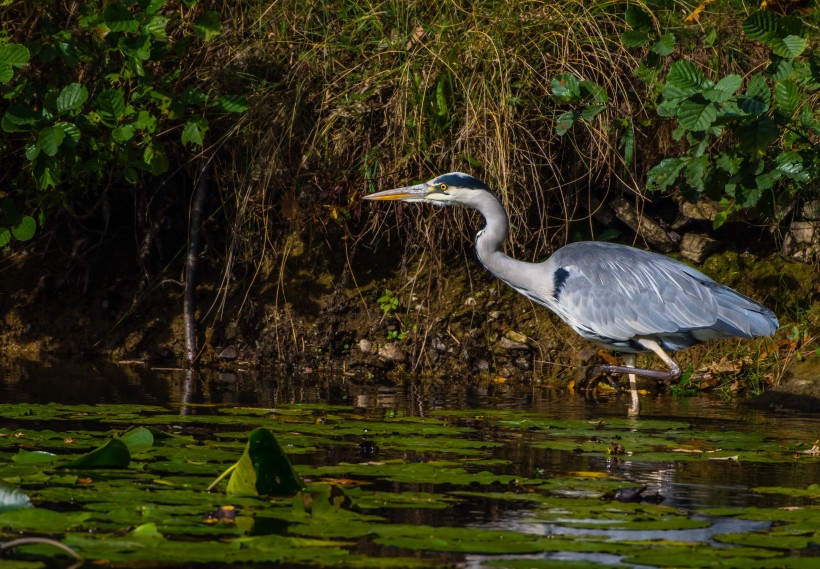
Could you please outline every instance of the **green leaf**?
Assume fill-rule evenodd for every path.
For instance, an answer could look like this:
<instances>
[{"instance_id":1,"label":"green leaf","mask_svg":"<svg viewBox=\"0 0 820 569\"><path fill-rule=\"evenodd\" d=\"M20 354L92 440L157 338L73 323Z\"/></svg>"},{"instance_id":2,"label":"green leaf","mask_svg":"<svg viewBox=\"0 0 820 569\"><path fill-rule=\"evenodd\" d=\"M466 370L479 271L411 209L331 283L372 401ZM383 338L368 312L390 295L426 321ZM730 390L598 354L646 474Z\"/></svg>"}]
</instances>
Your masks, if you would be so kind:
<instances>
[{"instance_id":1,"label":"green leaf","mask_svg":"<svg viewBox=\"0 0 820 569\"><path fill-rule=\"evenodd\" d=\"M773 12L762 10L752 14L743 22L742 27L743 31L748 38L765 43L774 38L777 37L779 28L778 23L778 18Z\"/></svg>"},{"instance_id":2,"label":"green leaf","mask_svg":"<svg viewBox=\"0 0 820 569\"><path fill-rule=\"evenodd\" d=\"M10 65L6 64L0 63L0 84L5 84L11 81L14 75L13 69Z\"/></svg>"},{"instance_id":3,"label":"green leaf","mask_svg":"<svg viewBox=\"0 0 820 569\"><path fill-rule=\"evenodd\" d=\"M741 157L725 153L721 153L716 160L715 163L717 167L731 175L733 175L739 172L742 161Z\"/></svg>"},{"instance_id":4,"label":"green leaf","mask_svg":"<svg viewBox=\"0 0 820 569\"><path fill-rule=\"evenodd\" d=\"M221 33L221 22L219 18L219 14L212 11L210 11L203 14L196 19L193 26L195 34L201 39L206 42L210 40Z\"/></svg>"},{"instance_id":5,"label":"green leaf","mask_svg":"<svg viewBox=\"0 0 820 569\"><path fill-rule=\"evenodd\" d=\"M13 456L12 461L18 464L41 464L54 462L59 457L56 454L44 451L31 451L20 448L17 454Z\"/></svg>"},{"instance_id":6,"label":"green leaf","mask_svg":"<svg viewBox=\"0 0 820 569\"><path fill-rule=\"evenodd\" d=\"M224 96L217 100L214 106L218 109L226 112L239 113L244 112L251 108L251 105L244 96L233 95L227 95L229 96Z\"/></svg>"},{"instance_id":7,"label":"green leaf","mask_svg":"<svg viewBox=\"0 0 820 569\"><path fill-rule=\"evenodd\" d=\"M24 45L12 43L0 45L0 64L1 64L11 67L24 67L29 64L30 56L30 52Z\"/></svg>"},{"instance_id":8,"label":"green leaf","mask_svg":"<svg viewBox=\"0 0 820 569\"><path fill-rule=\"evenodd\" d=\"M202 118L195 119L189 119L185 124L182 131L181 138L182 143L187 146L192 144L198 147L202 147L204 140L204 135L208 128L208 123L206 119Z\"/></svg>"},{"instance_id":9,"label":"green leaf","mask_svg":"<svg viewBox=\"0 0 820 569\"><path fill-rule=\"evenodd\" d=\"M104 122L111 123L116 123L124 114L126 106L125 105L124 92L120 89L109 89L101 92L95 100L95 108Z\"/></svg>"},{"instance_id":10,"label":"green leaf","mask_svg":"<svg viewBox=\"0 0 820 569\"><path fill-rule=\"evenodd\" d=\"M567 73L562 73L555 76L551 82L551 94L554 101L561 104L576 102L581 98L580 84L578 79L573 74Z\"/></svg>"},{"instance_id":11,"label":"green leaf","mask_svg":"<svg viewBox=\"0 0 820 569\"><path fill-rule=\"evenodd\" d=\"M139 22L135 19L133 14L125 6L118 2L109 2L106 6L103 12L104 26L108 28L111 32L136 32L139 28Z\"/></svg>"},{"instance_id":12,"label":"green leaf","mask_svg":"<svg viewBox=\"0 0 820 569\"><path fill-rule=\"evenodd\" d=\"M711 89L704 91L703 96L710 101L721 103L729 100L735 94L742 84L742 78L738 75L732 74L723 78Z\"/></svg>"},{"instance_id":13,"label":"green leaf","mask_svg":"<svg viewBox=\"0 0 820 569\"><path fill-rule=\"evenodd\" d=\"M302 490L305 486L301 478L293 469L286 455L272 433L265 428L258 428L251 432L245 450L229 480L227 490L227 494L280 496L293 495Z\"/></svg>"},{"instance_id":14,"label":"green leaf","mask_svg":"<svg viewBox=\"0 0 820 569\"><path fill-rule=\"evenodd\" d=\"M667 56L674 52L676 43L676 39L673 33L668 33L663 35L655 42L650 47L650 51L651 51L660 56Z\"/></svg>"},{"instance_id":15,"label":"green leaf","mask_svg":"<svg viewBox=\"0 0 820 569\"><path fill-rule=\"evenodd\" d=\"M159 15L155 15L144 24L143 23L142 29L155 39L160 40L164 40L167 38L166 31L166 27L170 20L169 18Z\"/></svg>"},{"instance_id":16,"label":"green leaf","mask_svg":"<svg viewBox=\"0 0 820 569\"><path fill-rule=\"evenodd\" d=\"M571 129L580 116L579 111L569 111L561 114L555 121L555 130L557 135L562 136Z\"/></svg>"},{"instance_id":17,"label":"green leaf","mask_svg":"<svg viewBox=\"0 0 820 569\"><path fill-rule=\"evenodd\" d=\"M72 148L75 148L81 137L81 132L77 125L71 122L61 121L54 126L61 128L65 133L67 137L63 143Z\"/></svg>"},{"instance_id":18,"label":"green leaf","mask_svg":"<svg viewBox=\"0 0 820 569\"><path fill-rule=\"evenodd\" d=\"M12 237L9 229L0 225L0 248L6 247L10 242Z\"/></svg>"},{"instance_id":19,"label":"green leaf","mask_svg":"<svg viewBox=\"0 0 820 569\"><path fill-rule=\"evenodd\" d=\"M14 238L20 241L28 241L36 234L36 222L33 217L26 215L20 221L17 225L11 228L11 231Z\"/></svg>"},{"instance_id":20,"label":"green leaf","mask_svg":"<svg viewBox=\"0 0 820 569\"><path fill-rule=\"evenodd\" d=\"M591 102L597 105L602 105L608 103L609 99L605 89L593 81L583 80L579 82L580 91L582 96L586 100L591 99Z\"/></svg>"},{"instance_id":21,"label":"green leaf","mask_svg":"<svg viewBox=\"0 0 820 569\"><path fill-rule=\"evenodd\" d=\"M805 41L800 36L790 35L783 38L776 38L770 41L769 45L774 53L777 55L787 59L793 59L799 56L806 49L807 45Z\"/></svg>"},{"instance_id":22,"label":"green leaf","mask_svg":"<svg viewBox=\"0 0 820 569\"><path fill-rule=\"evenodd\" d=\"M785 115L790 116L794 114L800 104L799 89L796 83L790 80L785 80L776 82L773 89L774 101L776 105Z\"/></svg>"},{"instance_id":23,"label":"green leaf","mask_svg":"<svg viewBox=\"0 0 820 569\"><path fill-rule=\"evenodd\" d=\"M127 468L130 462L131 456L126 444L120 440L116 439L111 439L101 447L66 464L60 466L59 468L66 469Z\"/></svg>"},{"instance_id":24,"label":"green leaf","mask_svg":"<svg viewBox=\"0 0 820 569\"><path fill-rule=\"evenodd\" d=\"M625 20L628 25L635 30L639 30L650 34L653 30L653 23L651 15L641 7L635 4L631 4L625 11Z\"/></svg>"},{"instance_id":25,"label":"green leaf","mask_svg":"<svg viewBox=\"0 0 820 569\"><path fill-rule=\"evenodd\" d=\"M55 156L65 137L65 131L58 125L50 127L45 127L40 131L37 144L44 153L49 156Z\"/></svg>"},{"instance_id":26,"label":"green leaf","mask_svg":"<svg viewBox=\"0 0 820 569\"><path fill-rule=\"evenodd\" d=\"M3 116L1 125L4 132L19 132L31 130L31 127L37 124L42 118L41 114L26 106L18 105L11 105L6 111Z\"/></svg>"},{"instance_id":27,"label":"green leaf","mask_svg":"<svg viewBox=\"0 0 820 569\"><path fill-rule=\"evenodd\" d=\"M645 32L638 30L627 30L621 34L620 39L621 42L624 46L632 48L638 48L647 44L652 39Z\"/></svg>"},{"instance_id":28,"label":"green leaf","mask_svg":"<svg viewBox=\"0 0 820 569\"><path fill-rule=\"evenodd\" d=\"M602 106L591 106L584 108L581 112L581 117L585 120L589 121L605 110L607 106L600 105Z\"/></svg>"},{"instance_id":29,"label":"green leaf","mask_svg":"<svg viewBox=\"0 0 820 569\"><path fill-rule=\"evenodd\" d=\"M76 110L82 107L88 98L88 91L84 86L78 83L72 83L63 88L56 100L57 112L64 112L70 110Z\"/></svg>"},{"instance_id":30,"label":"green leaf","mask_svg":"<svg viewBox=\"0 0 820 569\"><path fill-rule=\"evenodd\" d=\"M113 140L118 143L122 144L132 139L135 133L135 128L131 125L123 125L116 128L111 131L111 135Z\"/></svg>"},{"instance_id":31,"label":"green leaf","mask_svg":"<svg viewBox=\"0 0 820 569\"><path fill-rule=\"evenodd\" d=\"M692 100L686 100L681 104L677 114L678 119L681 126L689 130L698 131L704 131L714 122L717 117L717 110L711 102L700 103Z\"/></svg>"},{"instance_id":32,"label":"green leaf","mask_svg":"<svg viewBox=\"0 0 820 569\"><path fill-rule=\"evenodd\" d=\"M143 427L137 427L127 431L118 438L123 442L127 447L131 455L137 454L153 447L154 443L154 436L149 428Z\"/></svg>"},{"instance_id":33,"label":"green leaf","mask_svg":"<svg viewBox=\"0 0 820 569\"><path fill-rule=\"evenodd\" d=\"M634 127L632 121L629 121L620 139L619 144L623 151L623 157L626 164L631 165L634 159L635 140Z\"/></svg>"},{"instance_id":34,"label":"green leaf","mask_svg":"<svg viewBox=\"0 0 820 569\"><path fill-rule=\"evenodd\" d=\"M682 169L686 164L689 159L683 158L666 158L649 170L647 174L647 189L651 191L662 191L666 189L676 181Z\"/></svg>"},{"instance_id":35,"label":"green leaf","mask_svg":"<svg viewBox=\"0 0 820 569\"><path fill-rule=\"evenodd\" d=\"M741 125L736 128L735 133L742 147L747 151L753 153L763 153L773 141L777 139L779 135L779 130L775 122L771 119L767 117L762 117L747 125Z\"/></svg>"},{"instance_id":36,"label":"green leaf","mask_svg":"<svg viewBox=\"0 0 820 569\"><path fill-rule=\"evenodd\" d=\"M708 85L708 81L702 71L696 67L691 62L684 60L679 60L672 64L666 78L666 83L683 91L692 92L699 90Z\"/></svg>"}]
</instances>

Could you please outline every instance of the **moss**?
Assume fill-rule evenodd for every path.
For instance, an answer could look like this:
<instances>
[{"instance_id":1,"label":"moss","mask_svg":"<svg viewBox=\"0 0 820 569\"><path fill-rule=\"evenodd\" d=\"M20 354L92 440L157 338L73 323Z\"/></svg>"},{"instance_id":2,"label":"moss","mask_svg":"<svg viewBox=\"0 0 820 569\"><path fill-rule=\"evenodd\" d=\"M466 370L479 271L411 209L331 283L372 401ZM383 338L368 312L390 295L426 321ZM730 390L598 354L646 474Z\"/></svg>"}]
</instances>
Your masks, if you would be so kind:
<instances>
[{"instance_id":1,"label":"moss","mask_svg":"<svg viewBox=\"0 0 820 569\"><path fill-rule=\"evenodd\" d=\"M763 302L781 316L790 318L811 306L816 292L818 277L813 267L806 264L790 261L777 254L761 259L731 251L710 256L703 264L703 272L715 280Z\"/></svg>"}]
</instances>

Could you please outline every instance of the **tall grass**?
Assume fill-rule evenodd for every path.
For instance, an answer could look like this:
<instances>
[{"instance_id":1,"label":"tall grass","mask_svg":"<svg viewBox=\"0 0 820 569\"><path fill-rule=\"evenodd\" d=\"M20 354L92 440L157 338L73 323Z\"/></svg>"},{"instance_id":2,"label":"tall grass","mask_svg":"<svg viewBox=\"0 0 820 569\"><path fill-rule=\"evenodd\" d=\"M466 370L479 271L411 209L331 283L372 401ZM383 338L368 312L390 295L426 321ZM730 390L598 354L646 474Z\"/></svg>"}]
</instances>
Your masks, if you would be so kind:
<instances>
[{"instance_id":1,"label":"tall grass","mask_svg":"<svg viewBox=\"0 0 820 569\"><path fill-rule=\"evenodd\" d=\"M234 142L238 168L242 168L236 205L238 225L305 219L328 222L335 216L360 213L358 199L363 193L428 178L448 170L468 170L495 188L515 219L517 243L537 256L566 238L566 221L587 216L586 194L593 187L597 196L615 185L640 193L635 165L621 163L614 118L634 114L633 56L618 43L625 3L608 1L416 2L361 2L324 1L281 1L247 8L228 43L240 40L225 65L224 80L245 82L243 91L253 98L254 108ZM560 141L553 131L553 119L561 112L550 99L550 78L563 71L603 84L615 102L607 112ZM381 222L377 214L367 211L373 226Z\"/></svg>"}]
</instances>

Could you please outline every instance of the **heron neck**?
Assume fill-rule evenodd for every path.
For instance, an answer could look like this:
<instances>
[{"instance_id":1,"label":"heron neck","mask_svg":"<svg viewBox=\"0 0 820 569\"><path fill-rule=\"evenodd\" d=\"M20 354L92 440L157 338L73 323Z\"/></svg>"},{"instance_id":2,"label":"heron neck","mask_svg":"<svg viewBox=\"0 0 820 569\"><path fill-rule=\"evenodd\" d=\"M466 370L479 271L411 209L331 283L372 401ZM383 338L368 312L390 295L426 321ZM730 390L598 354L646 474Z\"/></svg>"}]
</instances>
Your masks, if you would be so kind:
<instances>
[{"instance_id":1,"label":"heron neck","mask_svg":"<svg viewBox=\"0 0 820 569\"><path fill-rule=\"evenodd\" d=\"M509 219L502 205L495 196L487 193L487 197L477 208L485 218L486 226L476 235L476 252L481 263L494 275L516 289L521 291L534 290L538 283L537 265L535 264L516 260L505 254L502 249L504 242L509 234Z\"/></svg>"}]
</instances>

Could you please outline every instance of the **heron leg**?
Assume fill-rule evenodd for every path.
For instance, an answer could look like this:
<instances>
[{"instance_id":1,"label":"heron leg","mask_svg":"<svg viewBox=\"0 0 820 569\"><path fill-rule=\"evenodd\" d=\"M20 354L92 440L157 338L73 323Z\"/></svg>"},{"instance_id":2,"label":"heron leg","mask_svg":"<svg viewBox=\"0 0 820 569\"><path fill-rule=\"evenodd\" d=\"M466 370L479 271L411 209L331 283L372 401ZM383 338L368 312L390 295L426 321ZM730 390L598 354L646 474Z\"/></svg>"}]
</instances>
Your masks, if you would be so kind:
<instances>
[{"instance_id":1,"label":"heron leg","mask_svg":"<svg viewBox=\"0 0 820 569\"><path fill-rule=\"evenodd\" d=\"M681 369L677 364L661 347L657 342L647 339L638 339L635 341L645 348L653 352L669 367L668 371L653 370L640 368L632 367L627 365L622 366L606 364L597 366L592 370L592 374L607 373L631 374L668 381L678 379L681 374ZM626 364L627 355L634 356L633 354L624 354L624 360Z\"/></svg>"},{"instance_id":2,"label":"heron leg","mask_svg":"<svg viewBox=\"0 0 820 569\"><path fill-rule=\"evenodd\" d=\"M628 413L628 417L637 418L640 412L640 405L639 396L637 388L637 378L635 373L630 373L628 374L631 396L631 401ZM625 367L634 369L636 365L636 355L630 353L623 356Z\"/></svg>"}]
</instances>

